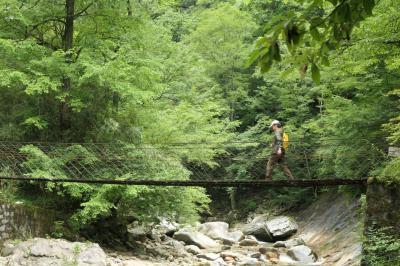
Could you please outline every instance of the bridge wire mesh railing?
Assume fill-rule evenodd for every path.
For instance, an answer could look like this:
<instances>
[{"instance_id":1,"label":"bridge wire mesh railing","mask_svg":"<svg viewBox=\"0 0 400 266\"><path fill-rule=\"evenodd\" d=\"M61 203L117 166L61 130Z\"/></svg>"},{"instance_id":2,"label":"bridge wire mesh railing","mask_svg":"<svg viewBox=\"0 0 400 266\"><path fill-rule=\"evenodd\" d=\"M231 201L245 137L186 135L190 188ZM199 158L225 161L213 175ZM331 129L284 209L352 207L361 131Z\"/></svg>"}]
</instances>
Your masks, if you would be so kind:
<instances>
[{"instance_id":1,"label":"bridge wire mesh railing","mask_svg":"<svg viewBox=\"0 0 400 266\"><path fill-rule=\"evenodd\" d=\"M163 143L135 145L129 144L101 143L24 143L0 142L0 176L56 178L93 179L130 179L183 180L187 179L198 180L230 180L235 179L244 180L261 179L265 176L266 163L271 149L265 143L259 142L200 143ZM320 174L314 169L329 168L338 161L337 154L332 150L344 149L344 156L351 157L346 152L350 144L336 139L319 144L317 151L300 142L291 141L291 146L286 155L287 161L295 175L307 178L313 178L315 174ZM359 154L351 154L359 164L359 173L367 173L373 165L379 164L386 159L382 150L371 144L366 145ZM368 154L363 154L363 150L369 150Z\"/></svg>"}]
</instances>

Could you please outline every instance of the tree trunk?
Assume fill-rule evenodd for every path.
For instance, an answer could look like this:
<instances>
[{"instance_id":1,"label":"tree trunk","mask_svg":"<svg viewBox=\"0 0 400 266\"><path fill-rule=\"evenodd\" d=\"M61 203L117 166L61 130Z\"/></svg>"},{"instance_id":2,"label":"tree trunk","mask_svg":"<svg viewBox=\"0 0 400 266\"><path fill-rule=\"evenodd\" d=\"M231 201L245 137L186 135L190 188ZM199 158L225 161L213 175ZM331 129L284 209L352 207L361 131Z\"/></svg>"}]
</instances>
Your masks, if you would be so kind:
<instances>
[{"instance_id":1,"label":"tree trunk","mask_svg":"<svg viewBox=\"0 0 400 266\"><path fill-rule=\"evenodd\" d=\"M74 8L75 0L66 0L66 8L65 27L63 39L64 49L66 53L66 62L70 64L72 60L72 56L69 52L73 47L74 20ZM60 126L60 136L62 140L65 140L66 135L67 131L70 127L70 119L69 115L70 111L67 104L67 99L65 98L60 105L60 116L59 120ZM62 88L64 93L68 93L71 88L71 81L70 77L64 77L62 81L63 86Z\"/></svg>"},{"instance_id":2,"label":"tree trunk","mask_svg":"<svg viewBox=\"0 0 400 266\"><path fill-rule=\"evenodd\" d=\"M131 1L129 0L127 0L127 6L128 16L130 16L131 18L132 14L132 10Z\"/></svg>"},{"instance_id":3,"label":"tree trunk","mask_svg":"<svg viewBox=\"0 0 400 266\"><path fill-rule=\"evenodd\" d=\"M229 194L230 200L231 208L233 211L237 209L236 198L236 190L237 192L236 188L232 188L229 190Z\"/></svg>"}]
</instances>

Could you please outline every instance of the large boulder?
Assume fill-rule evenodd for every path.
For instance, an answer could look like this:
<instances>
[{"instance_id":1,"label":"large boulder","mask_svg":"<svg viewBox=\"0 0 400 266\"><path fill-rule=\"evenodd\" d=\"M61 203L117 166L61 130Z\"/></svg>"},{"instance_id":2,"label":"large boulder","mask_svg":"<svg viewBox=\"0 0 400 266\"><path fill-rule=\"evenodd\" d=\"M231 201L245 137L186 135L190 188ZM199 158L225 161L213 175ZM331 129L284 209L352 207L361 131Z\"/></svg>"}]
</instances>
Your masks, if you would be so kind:
<instances>
[{"instance_id":1,"label":"large boulder","mask_svg":"<svg viewBox=\"0 0 400 266\"><path fill-rule=\"evenodd\" d=\"M45 266L49 265L60 266L68 264L83 266L107 266L107 258L105 252L100 248L98 244L90 243L71 242L60 239L54 239L35 238L14 245L12 242L6 242L6 251L2 254L7 256L1 259L7 262L5 265L13 266L26 265L30 265Z\"/></svg>"},{"instance_id":2,"label":"large boulder","mask_svg":"<svg viewBox=\"0 0 400 266\"><path fill-rule=\"evenodd\" d=\"M304 245L299 245L301 246L296 246L289 249L287 253L292 259L301 263L312 263L317 261L317 257L315 253L308 247Z\"/></svg>"},{"instance_id":3,"label":"large boulder","mask_svg":"<svg viewBox=\"0 0 400 266\"><path fill-rule=\"evenodd\" d=\"M170 236L171 236L176 232L178 231L179 225L178 223L172 222L167 219L163 218L164 219L161 219L160 223L155 226L154 229L156 233L160 235L164 234Z\"/></svg>"},{"instance_id":4,"label":"large boulder","mask_svg":"<svg viewBox=\"0 0 400 266\"><path fill-rule=\"evenodd\" d=\"M182 241L189 245L195 245L199 247L204 249L211 248L215 248L219 247L219 244L212 239L202 233L195 231L182 230L184 229L180 230L174 234L173 238L177 240Z\"/></svg>"},{"instance_id":5,"label":"large boulder","mask_svg":"<svg viewBox=\"0 0 400 266\"><path fill-rule=\"evenodd\" d=\"M201 233L213 239L220 239L227 238L229 226L229 224L224 222L209 222L201 224L198 230Z\"/></svg>"},{"instance_id":6,"label":"large boulder","mask_svg":"<svg viewBox=\"0 0 400 266\"><path fill-rule=\"evenodd\" d=\"M127 224L127 229L128 237L129 241L133 242L134 241L143 241L147 238L148 237L146 236L151 234L152 226L150 225L144 224L140 224L136 221L132 223L128 225Z\"/></svg>"},{"instance_id":7,"label":"large boulder","mask_svg":"<svg viewBox=\"0 0 400 266\"><path fill-rule=\"evenodd\" d=\"M288 237L296 233L298 229L298 225L297 224L292 218L285 216L279 216L269 220L267 220L265 225L272 236L274 240L279 239L283 239Z\"/></svg>"},{"instance_id":8,"label":"large boulder","mask_svg":"<svg viewBox=\"0 0 400 266\"><path fill-rule=\"evenodd\" d=\"M280 247L291 248L295 246L304 245L306 244L302 238L294 238L284 241L278 241L273 244L273 247Z\"/></svg>"},{"instance_id":9,"label":"large boulder","mask_svg":"<svg viewBox=\"0 0 400 266\"><path fill-rule=\"evenodd\" d=\"M267 227L265 223L257 222L258 223L253 223L249 224L244 227L243 232L246 235L251 235L255 236L258 240L262 241L271 242L273 241L273 238Z\"/></svg>"}]
</instances>

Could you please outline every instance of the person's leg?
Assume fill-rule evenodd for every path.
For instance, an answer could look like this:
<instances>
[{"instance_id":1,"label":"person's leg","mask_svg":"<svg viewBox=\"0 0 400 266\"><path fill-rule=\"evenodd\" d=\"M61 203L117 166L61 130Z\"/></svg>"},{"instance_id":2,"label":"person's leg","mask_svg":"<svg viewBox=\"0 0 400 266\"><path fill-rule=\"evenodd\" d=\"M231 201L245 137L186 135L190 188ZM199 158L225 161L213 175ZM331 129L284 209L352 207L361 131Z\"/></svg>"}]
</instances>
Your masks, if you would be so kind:
<instances>
[{"instance_id":1,"label":"person's leg","mask_svg":"<svg viewBox=\"0 0 400 266\"><path fill-rule=\"evenodd\" d=\"M281 164L281 168L285 175L291 180L295 179L290 170L286 164Z\"/></svg>"},{"instance_id":2,"label":"person's leg","mask_svg":"<svg viewBox=\"0 0 400 266\"><path fill-rule=\"evenodd\" d=\"M266 174L265 179L272 179L272 174L273 166L275 162L275 155L271 155L269 158L268 163L267 161Z\"/></svg>"},{"instance_id":3,"label":"person's leg","mask_svg":"<svg viewBox=\"0 0 400 266\"><path fill-rule=\"evenodd\" d=\"M285 175L291 180L295 179L294 178L294 176L292 174L285 161L284 155L283 154L279 160L279 165Z\"/></svg>"}]
</instances>

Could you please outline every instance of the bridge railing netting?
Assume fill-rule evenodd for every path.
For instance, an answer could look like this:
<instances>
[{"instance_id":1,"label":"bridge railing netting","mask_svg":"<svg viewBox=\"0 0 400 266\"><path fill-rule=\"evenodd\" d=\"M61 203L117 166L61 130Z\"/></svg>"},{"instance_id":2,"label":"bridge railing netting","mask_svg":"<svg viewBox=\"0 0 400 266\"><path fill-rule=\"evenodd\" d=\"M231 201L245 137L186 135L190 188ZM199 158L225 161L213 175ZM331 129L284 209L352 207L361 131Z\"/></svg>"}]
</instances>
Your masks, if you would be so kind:
<instances>
[{"instance_id":1,"label":"bridge railing netting","mask_svg":"<svg viewBox=\"0 0 400 266\"><path fill-rule=\"evenodd\" d=\"M24 143L0 142L0 176L20 176L54 178L64 178L125 179L180 180L246 180L261 179L265 176L266 164L271 148L264 142L198 143L160 143L133 145L135 144L95 143ZM344 177L347 170L356 172L351 175L365 175L376 165L382 163L386 158L384 151L372 144L366 143L355 149L352 143L335 140L319 144L317 149L301 143L291 142L290 147L286 153L286 161L295 176L303 179L325 176L330 177L335 176ZM280 171L275 171L277 178L283 177ZM338 175L342 169L342 176Z\"/></svg>"}]
</instances>

